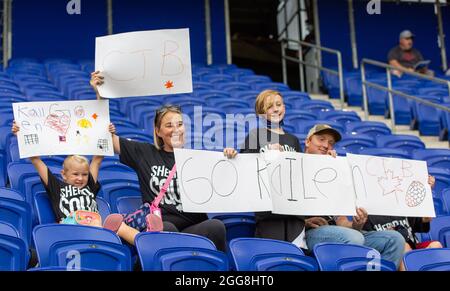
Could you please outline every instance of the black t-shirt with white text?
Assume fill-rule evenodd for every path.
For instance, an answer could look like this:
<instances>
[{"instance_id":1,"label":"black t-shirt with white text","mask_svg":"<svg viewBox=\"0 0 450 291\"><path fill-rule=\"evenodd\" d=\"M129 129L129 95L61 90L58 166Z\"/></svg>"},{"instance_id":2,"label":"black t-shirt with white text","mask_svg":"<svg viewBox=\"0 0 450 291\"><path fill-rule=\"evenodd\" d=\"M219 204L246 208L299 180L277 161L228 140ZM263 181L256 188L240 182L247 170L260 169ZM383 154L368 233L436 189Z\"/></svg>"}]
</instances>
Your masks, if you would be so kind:
<instances>
[{"instance_id":1,"label":"black t-shirt with white text","mask_svg":"<svg viewBox=\"0 0 450 291\"><path fill-rule=\"evenodd\" d=\"M156 148L153 144L131 141L124 138L120 138L120 162L135 170L138 176L143 202L152 203L159 193L175 163L174 153L164 151ZM172 222L180 230L192 225L199 223L207 219L206 214L198 213L187 213L183 212L180 196L180 188L176 174L175 174L160 204L163 214L163 219Z\"/></svg>"},{"instance_id":2,"label":"black t-shirt with white text","mask_svg":"<svg viewBox=\"0 0 450 291\"><path fill-rule=\"evenodd\" d=\"M301 234L304 229L305 222L303 216L296 216L273 214L270 212L257 212L255 215L257 225L255 234L257 237L281 240L292 242ZM302 150L298 138L288 133L282 134L275 133L266 128L253 129L246 138L245 142L241 150L241 153L263 153L270 149L270 145L279 144L285 152L301 152Z\"/></svg>"},{"instance_id":3,"label":"black t-shirt with white text","mask_svg":"<svg viewBox=\"0 0 450 291\"><path fill-rule=\"evenodd\" d=\"M68 184L60 180L48 169L48 183L47 185L42 181L52 204L53 209L58 222L62 219L67 218L72 213L79 210L94 212L98 213L98 207L95 199L100 188L100 184L94 180L91 174L89 174L87 185L85 187L81 188Z\"/></svg>"},{"instance_id":4,"label":"black t-shirt with white text","mask_svg":"<svg viewBox=\"0 0 450 291\"><path fill-rule=\"evenodd\" d=\"M430 229L430 223L422 223L422 218L412 217L406 218L408 217L385 216L369 215L366 223L363 228L363 230L370 231L374 231L395 230L402 234L406 241L414 248L416 243L418 242L416 238L415 233L420 232L428 232Z\"/></svg>"}]
</instances>

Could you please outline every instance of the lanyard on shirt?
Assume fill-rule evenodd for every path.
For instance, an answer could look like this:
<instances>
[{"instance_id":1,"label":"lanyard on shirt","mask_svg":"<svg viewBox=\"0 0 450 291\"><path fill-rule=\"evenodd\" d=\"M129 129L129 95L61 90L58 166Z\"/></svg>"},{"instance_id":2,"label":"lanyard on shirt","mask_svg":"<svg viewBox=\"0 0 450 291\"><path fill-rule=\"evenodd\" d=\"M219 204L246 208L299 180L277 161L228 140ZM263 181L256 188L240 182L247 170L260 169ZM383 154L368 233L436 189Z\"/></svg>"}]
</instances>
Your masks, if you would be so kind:
<instances>
[{"instance_id":1,"label":"lanyard on shirt","mask_svg":"<svg viewBox=\"0 0 450 291\"><path fill-rule=\"evenodd\" d=\"M176 165L175 163L167 178L158 195L154 200L152 203L152 206L157 207L158 207L168 188L176 172Z\"/></svg>"}]
</instances>

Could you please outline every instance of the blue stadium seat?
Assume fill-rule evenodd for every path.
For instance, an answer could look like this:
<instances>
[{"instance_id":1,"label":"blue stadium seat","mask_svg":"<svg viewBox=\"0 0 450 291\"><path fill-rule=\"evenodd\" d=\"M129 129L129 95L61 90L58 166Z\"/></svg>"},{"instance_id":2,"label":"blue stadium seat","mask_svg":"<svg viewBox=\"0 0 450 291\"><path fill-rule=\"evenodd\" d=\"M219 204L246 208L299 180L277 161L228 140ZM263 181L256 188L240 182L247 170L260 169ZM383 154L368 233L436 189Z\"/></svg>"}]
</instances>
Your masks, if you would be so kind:
<instances>
[{"instance_id":1,"label":"blue stadium seat","mask_svg":"<svg viewBox=\"0 0 450 291\"><path fill-rule=\"evenodd\" d=\"M255 90L247 90L243 91L235 91L230 93L233 98L244 100L253 108L255 103L256 98L260 92Z\"/></svg>"},{"instance_id":2,"label":"blue stadium seat","mask_svg":"<svg viewBox=\"0 0 450 291\"><path fill-rule=\"evenodd\" d=\"M109 204L106 200L101 197L96 197L96 200L100 216L102 217L102 221L106 221L104 220L112 213L111 208Z\"/></svg>"},{"instance_id":3,"label":"blue stadium seat","mask_svg":"<svg viewBox=\"0 0 450 291\"><path fill-rule=\"evenodd\" d=\"M450 112L442 111L444 110L439 110L440 114L439 119L440 119L439 128L439 139L440 141L447 140L449 135L448 134L449 128L449 124L448 120L450 120ZM450 108L450 102L446 103L441 104L447 107Z\"/></svg>"},{"instance_id":4,"label":"blue stadium seat","mask_svg":"<svg viewBox=\"0 0 450 291\"><path fill-rule=\"evenodd\" d=\"M229 75L223 74L208 74L202 76L202 81L206 82L215 83L220 83L231 82L235 81L234 77Z\"/></svg>"},{"instance_id":5,"label":"blue stadium seat","mask_svg":"<svg viewBox=\"0 0 450 291\"><path fill-rule=\"evenodd\" d=\"M225 68L224 70L223 68L223 73L226 74L233 76L235 79L236 80L238 81L241 76L251 76L255 74L253 70L249 69L237 68Z\"/></svg>"},{"instance_id":6,"label":"blue stadium seat","mask_svg":"<svg viewBox=\"0 0 450 291\"><path fill-rule=\"evenodd\" d=\"M421 150L417 150L412 153L413 159L422 160L427 161L427 165L430 167L439 167L443 168L450 169L450 150L448 149L423 149Z\"/></svg>"},{"instance_id":7,"label":"blue stadium seat","mask_svg":"<svg viewBox=\"0 0 450 291\"><path fill-rule=\"evenodd\" d=\"M364 155L369 155L383 157L394 158L407 159L411 159L411 154L406 151L401 149L385 148L366 148L359 151L359 154Z\"/></svg>"},{"instance_id":8,"label":"blue stadium seat","mask_svg":"<svg viewBox=\"0 0 450 291\"><path fill-rule=\"evenodd\" d=\"M294 128L299 128L297 127L301 126L304 121L313 121L317 119L317 116L313 113L309 111L303 110L289 110L286 115L284 119L285 124L288 125L294 126Z\"/></svg>"},{"instance_id":9,"label":"blue stadium seat","mask_svg":"<svg viewBox=\"0 0 450 291\"><path fill-rule=\"evenodd\" d=\"M369 86L367 86L367 91L368 105L369 113L372 115L384 115L386 110L386 105L387 91L382 90ZM379 85L386 86L386 82L385 78L381 78L383 79L375 79L367 80L374 83L375 83Z\"/></svg>"},{"instance_id":10,"label":"blue stadium seat","mask_svg":"<svg viewBox=\"0 0 450 291\"><path fill-rule=\"evenodd\" d=\"M11 225L16 228L20 238L29 246L31 241L31 209L30 205L26 202L12 199L4 198L0 198L0 222L4 222Z\"/></svg>"},{"instance_id":11,"label":"blue stadium seat","mask_svg":"<svg viewBox=\"0 0 450 291\"><path fill-rule=\"evenodd\" d=\"M403 259L404 264L407 271L450 271L450 249L422 249L418 250L413 250L406 253Z\"/></svg>"},{"instance_id":12,"label":"blue stadium seat","mask_svg":"<svg viewBox=\"0 0 450 291\"><path fill-rule=\"evenodd\" d=\"M182 111L185 107L203 106L207 106L209 104L203 100L198 99L200 98L190 97L185 97L173 100L175 99L168 97L167 100L170 103L176 104L181 107Z\"/></svg>"},{"instance_id":13,"label":"blue stadium seat","mask_svg":"<svg viewBox=\"0 0 450 291\"><path fill-rule=\"evenodd\" d=\"M222 221L226 227L227 241L229 242L235 238L250 237L254 237L256 224L254 214L250 213L229 213L227 214L223 214L207 215L211 218L217 219Z\"/></svg>"},{"instance_id":14,"label":"blue stadium seat","mask_svg":"<svg viewBox=\"0 0 450 291\"><path fill-rule=\"evenodd\" d=\"M450 248L450 216L442 216L434 218L431 222L430 227L430 231L431 239L433 240L440 241L443 247Z\"/></svg>"},{"instance_id":15,"label":"blue stadium seat","mask_svg":"<svg viewBox=\"0 0 450 291\"><path fill-rule=\"evenodd\" d=\"M290 90L292 91L285 91L282 93L283 99L289 99L293 98L294 99L298 99L311 100L311 98L308 92L298 91Z\"/></svg>"},{"instance_id":16,"label":"blue stadium seat","mask_svg":"<svg viewBox=\"0 0 450 291\"><path fill-rule=\"evenodd\" d=\"M272 81L270 77L269 76L259 75L247 75L243 76L240 76L239 79L240 82L251 83L249 84L258 83L271 83Z\"/></svg>"},{"instance_id":17,"label":"blue stadium seat","mask_svg":"<svg viewBox=\"0 0 450 291\"><path fill-rule=\"evenodd\" d=\"M362 150L367 148L371 148L375 147L375 140L372 136L363 134L358 134L354 135L348 134L344 134L346 135L342 135L342 140L337 143L336 146L350 153L358 153Z\"/></svg>"},{"instance_id":18,"label":"blue stadium seat","mask_svg":"<svg viewBox=\"0 0 450 291\"><path fill-rule=\"evenodd\" d=\"M162 105L162 98L160 99L154 99L148 98L144 99L138 98L131 98L131 99L125 102L121 103L121 106L120 111L125 114L129 117L133 114L134 114L136 109L140 107L149 107L156 108Z\"/></svg>"},{"instance_id":19,"label":"blue stadium seat","mask_svg":"<svg viewBox=\"0 0 450 291\"><path fill-rule=\"evenodd\" d=\"M335 110L334 109L333 105L329 102L324 100L305 100L307 101L300 102L298 105L298 109L304 110L311 111L315 113L319 113L320 111L333 110Z\"/></svg>"},{"instance_id":20,"label":"blue stadium seat","mask_svg":"<svg viewBox=\"0 0 450 291\"><path fill-rule=\"evenodd\" d=\"M339 122L345 125L346 123L353 122L359 122L362 120L361 119L355 111L348 111L334 110L331 110L327 111L323 111L319 112L318 119L323 119L335 121Z\"/></svg>"},{"instance_id":21,"label":"blue stadium seat","mask_svg":"<svg viewBox=\"0 0 450 291\"><path fill-rule=\"evenodd\" d=\"M221 109L228 113L233 113L235 109L239 109L244 108L244 109L248 108L248 104L246 101L237 99L231 99L230 97L230 99L213 102L210 102L210 103L212 107L216 107Z\"/></svg>"},{"instance_id":22,"label":"blue stadium seat","mask_svg":"<svg viewBox=\"0 0 450 291\"><path fill-rule=\"evenodd\" d=\"M13 226L6 223L0 222L0 271L25 271L27 266L29 257L28 254L28 250L27 246L23 240L19 236L16 230Z\"/></svg>"},{"instance_id":23,"label":"blue stadium seat","mask_svg":"<svg viewBox=\"0 0 450 291\"><path fill-rule=\"evenodd\" d=\"M6 186L7 180L7 174L6 170L7 158L2 152L1 145L0 147L0 187L2 187Z\"/></svg>"},{"instance_id":24,"label":"blue stadium seat","mask_svg":"<svg viewBox=\"0 0 450 291\"><path fill-rule=\"evenodd\" d=\"M429 167L428 166L428 170L429 174L435 177L435 185L433 191L434 191L440 195L445 188L449 188L450 186L450 170L445 168Z\"/></svg>"},{"instance_id":25,"label":"blue stadium seat","mask_svg":"<svg viewBox=\"0 0 450 291\"><path fill-rule=\"evenodd\" d=\"M3 198L7 198L21 201L25 201L25 199L24 195L16 190L10 188L0 187L0 197Z\"/></svg>"},{"instance_id":26,"label":"blue stadium seat","mask_svg":"<svg viewBox=\"0 0 450 291\"><path fill-rule=\"evenodd\" d=\"M359 74L357 75L352 75L348 76L346 75L344 79L345 87L345 91L347 98L347 102L349 106L362 106L362 92L361 75Z\"/></svg>"},{"instance_id":27,"label":"blue stadium seat","mask_svg":"<svg viewBox=\"0 0 450 291\"><path fill-rule=\"evenodd\" d=\"M344 132L344 126L343 126L339 123L334 121L324 120L312 120L308 121L304 121L302 124L297 124L296 131L298 133L308 133L309 131L314 125L319 124L327 124L331 126L341 133L342 135Z\"/></svg>"},{"instance_id":28,"label":"blue stadium seat","mask_svg":"<svg viewBox=\"0 0 450 291\"><path fill-rule=\"evenodd\" d=\"M425 145L419 137L411 135L403 135L397 134L395 135L386 135L378 136L376 140L377 143L377 147L382 148L388 148L401 149L411 153L415 150L420 149L424 149Z\"/></svg>"},{"instance_id":29,"label":"blue stadium seat","mask_svg":"<svg viewBox=\"0 0 450 291\"><path fill-rule=\"evenodd\" d=\"M99 196L103 197L109 204L113 213L123 213L118 211L118 202L119 198L124 197L130 197L128 196L136 197L141 199L142 193L141 195L139 184L136 182L114 182L106 185L102 185L101 193L99 193ZM133 211L137 209L136 207ZM129 212L124 212L127 213Z\"/></svg>"},{"instance_id":30,"label":"blue stadium seat","mask_svg":"<svg viewBox=\"0 0 450 291\"><path fill-rule=\"evenodd\" d=\"M44 191L39 191L34 194L34 203L38 219L39 224L46 224L57 223L56 218L49 198L47 193Z\"/></svg>"},{"instance_id":31,"label":"blue stadium seat","mask_svg":"<svg viewBox=\"0 0 450 291\"><path fill-rule=\"evenodd\" d=\"M288 86L283 83L273 82L268 82L266 83L252 83L252 87L254 90L261 91L271 89L269 90L274 90L282 92L287 91L291 90L290 89Z\"/></svg>"},{"instance_id":32,"label":"blue stadium seat","mask_svg":"<svg viewBox=\"0 0 450 291\"><path fill-rule=\"evenodd\" d=\"M224 83L215 83L215 88L218 90L223 90L229 92L236 91L240 91L251 90L251 86L247 83L241 82L228 82Z\"/></svg>"},{"instance_id":33,"label":"blue stadium seat","mask_svg":"<svg viewBox=\"0 0 450 291\"><path fill-rule=\"evenodd\" d=\"M334 243L319 243L314 248L314 253L321 271L358 271L373 270L375 269L385 271L396 271L396 267L394 263L381 259L377 260L372 258L381 258L379 252L374 249L367 247L358 245Z\"/></svg>"},{"instance_id":34,"label":"blue stadium seat","mask_svg":"<svg viewBox=\"0 0 450 291\"><path fill-rule=\"evenodd\" d=\"M411 103L408 99L399 95L393 94L393 100L395 119L395 124L400 125L410 125L412 120ZM399 88L394 88L394 89L410 95L415 95L415 90L411 88L406 88L403 87ZM386 102L385 117L388 118L390 117L389 102L389 98L386 98Z\"/></svg>"},{"instance_id":35,"label":"blue stadium seat","mask_svg":"<svg viewBox=\"0 0 450 291\"><path fill-rule=\"evenodd\" d=\"M202 90L207 90L211 89L211 90L215 89L215 87L213 83L202 81L193 81L193 91Z\"/></svg>"},{"instance_id":36,"label":"blue stadium seat","mask_svg":"<svg viewBox=\"0 0 450 291\"><path fill-rule=\"evenodd\" d=\"M217 98L219 97L224 99L224 100L229 98L231 97L229 93L218 90L199 90L195 92L194 91L194 95L198 97L199 99L208 101L211 98Z\"/></svg>"},{"instance_id":37,"label":"blue stadium seat","mask_svg":"<svg viewBox=\"0 0 450 291\"><path fill-rule=\"evenodd\" d=\"M134 171L133 169L117 161L104 161L101 163L100 170L101 171L115 171L129 173L129 172L133 173Z\"/></svg>"},{"instance_id":38,"label":"blue stadium seat","mask_svg":"<svg viewBox=\"0 0 450 291\"><path fill-rule=\"evenodd\" d=\"M142 201L142 197L134 196L121 196L117 198L116 203L117 213L124 214L129 214L134 212L141 207L143 203Z\"/></svg>"},{"instance_id":39,"label":"blue stadium seat","mask_svg":"<svg viewBox=\"0 0 450 291\"><path fill-rule=\"evenodd\" d=\"M233 261L235 269L238 271L317 271L318 267L316 261L312 258L304 255L303 251L292 243L282 241L256 238L238 238L233 240L229 243L230 255Z\"/></svg>"},{"instance_id":40,"label":"blue stadium seat","mask_svg":"<svg viewBox=\"0 0 450 291\"><path fill-rule=\"evenodd\" d=\"M92 271L101 271L99 270L84 268L78 268L68 269L67 266L52 266L50 267L39 267L33 268L26 270L29 272L55 272L74 271L79 271L83 272Z\"/></svg>"},{"instance_id":41,"label":"blue stadium seat","mask_svg":"<svg viewBox=\"0 0 450 291\"><path fill-rule=\"evenodd\" d=\"M147 129L133 128L127 128L119 127L121 128L116 128L118 136L129 139L134 141L150 143L153 143L153 138L150 134L150 131L146 130Z\"/></svg>"},{"instance_id":42,"label":"blue stadium seat","mask_svg":"<svg viewBox=\"0 0 450 291\"><path fill-rule=\"evenodd\" d=\"M47 193L44 191L39 191L34 194L34 203L38 219L39 224L45 224L58 223L49 198ZM100 197L97 197L96 200L99 212L102 219L104 221L108 215L112 214L111 213L110 207L106 200Z\"/></svg>"},{"instance_id":43,"label":"blue stadium seat","mask_svg":"<svg viewBox=\"0 0 450 291\"><path fill-rule=\"evenodd\" d=\"M443 199L443 203L445 206L447 211L446 215L450 215L450 188L445 188L447 189L442 190L441 195L442 201Z\"/></svg>"},{"instance_id":44,"label":"blue stadium seat","mask_svg":"<svg viewBox=\"0 0 450 291\"><path fill-rule=\"evenodd\" d=\"M372 136L377 137L381 135L389 135L391 134L391 130L385 124L381 122L369 121L364 121L360 122L356 122L348 123L346 126L346 132L350 134L354 132L360 134L367 134Z\"/></svg>"},{"instance_id":45,"label":"blue stadium seat","mask_svg":"<svg viewBox=\"0 0 450 291\"><path fill-rule=\"evenodd\" d=\"M207 238L195 235L182 233L156 232L148 232L138 234L135 239L135 243L139 256L143 271L228 271L228 261L225 254L216 250L215 245Z\"/></svg>"},{"instance_id":46,"label":"blue stadium seat","mask_svg":"<svg viewBox=\"0 0 450 291\"><path fill-rule=\"evenodd\" d=\"M100 228L77 225L48 224L36 226L33 232L33 237L39 261L41 267L64 266L68 266L74 258L74 251L80 255L79 263L79 267L84 268L108 271L130 271L132 266L131 261L131 255L129 250L126 246L122 245L120 238L114 233L108 230Z\"/></svg>"},{"instance_id":47,"label":"blue stadium seat","mask_svg":"<svg viewBox=\"0 0 450 291\"><path fill-rule=\"evenodd\" d=\"M440 117L436 108L421 103L415 102L415 109L417 113L417 117L418 127L420 134L426 136L439 136L439 129Z\"/></svg>"}]
</instances>

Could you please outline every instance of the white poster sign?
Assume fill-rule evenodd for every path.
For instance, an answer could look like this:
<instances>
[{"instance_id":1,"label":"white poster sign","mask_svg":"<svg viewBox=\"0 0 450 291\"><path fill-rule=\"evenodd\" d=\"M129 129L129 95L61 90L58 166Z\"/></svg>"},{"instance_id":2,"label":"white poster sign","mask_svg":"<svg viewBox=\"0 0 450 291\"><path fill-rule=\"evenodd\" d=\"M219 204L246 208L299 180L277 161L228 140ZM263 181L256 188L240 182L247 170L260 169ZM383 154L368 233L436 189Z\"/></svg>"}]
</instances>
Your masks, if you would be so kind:
<instances>
[{"instance_id":1,"label":"white poster sign","mask_svg":"<svg viewBox=\"0 0 450 291\"><path fill-rule=\"evenodd\" d=\"M96 71L100 71L106 83L99 87L99 92L102 97L110 98L188 93L192 93L192 78L190 52L189 29L170 29L166 30L143 31L124 33L96 38L96 50L95 63Z\"/></svg>"},{"instance_id":2,"label":"white poster sign","mask_svg":"<svg viewBox=\"0 0 450 291\"><path fill-rule=\"evenodd\" d=\"M335 158L325 155L313 155L290 152L278 153L271 158L269 153L265 155L268 165L269 179L271 188L273 208L273 212L278 214L301 215L313 216L316 215L352 215L356 214L355 205L355 199L350 169L345 158L339 157Z\"/></svg>"},{"instance_id":3,"label":"white poster sign","mask_svg":"<svg viewBox=\"0 0 450 291\"><path fill-rule=\"evenodd\" d=\"M182 149L175 149L175 158L177 166L177 177L180 188L180 194L184 212L204 212L208 213L221 212L248 212L271 211L272 207L266 164L259 154L251 154L239 155L233 159L225 158L222 152L203 151Z\"/></svg>"},{"instance_id":4,"label":"white poster sign","mask_svg":"<svg viewBox=\"0 0 450 291\"><path fill-rule=\"evenodd\" d=\"M92 155L113 156L112 136L107 129L110 123L109 112L109 100L93 100L91 101L66 101L44 102L30 102L14 103L13 106L15 120L20 129L17 136L20 154L20 158L25 158L35 156L79 154L80 155Z\"/></svg>"},{"instance_id":5,"label":"white poster sign","mask_svg":"<svg viewBox=\"0 0 450 291\"><path fill-rule=\"evenodd\" d=\"M402 216L413 217L435 217L434 207L431 188L428 183L428 174L426 162L411 160L369 156L348 154L347 157L352 172L357 200L357 205L364 208L372 215Z\"/></svg>"}]
</instances>

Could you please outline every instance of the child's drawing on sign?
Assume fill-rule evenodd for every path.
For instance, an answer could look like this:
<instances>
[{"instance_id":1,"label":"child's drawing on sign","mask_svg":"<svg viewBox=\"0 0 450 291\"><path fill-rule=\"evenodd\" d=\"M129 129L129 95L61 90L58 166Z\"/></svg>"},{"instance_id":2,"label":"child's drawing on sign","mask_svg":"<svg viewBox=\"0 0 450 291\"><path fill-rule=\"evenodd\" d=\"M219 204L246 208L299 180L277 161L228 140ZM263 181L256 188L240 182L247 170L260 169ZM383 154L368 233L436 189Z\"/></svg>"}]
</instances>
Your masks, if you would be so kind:
<instances>
[{"instance_id":1,"label":"child's drawing on sign","mask_svg":"<svg viewBox=\"0 0 450 291\"><path fill-rule=\"evenodd\" d=\"M167 81L164 86L165 86L166 89L170 89L174 87L174 85L172 81Z\"/></svg>"},{"instance_id":2,"label":"child's drawing on sign","mask_svg":"<svg viewBox=\"0 0 450 291\"><path fill-rule=\"evenodd\" d=\"M424 185L421 182L417 181L412 181L407 190L405 198L407 207L416 207L420 206L425 199L426 195L426 189Z\"/></svg>"},{"instance_id":3,"label":"child's drawing on sign","mask_svg":"<svg viewBox=\"0 0 450 291\"><path fill-rule=\"evenodd\" d=\"M108 140L104 139L99 139L97 143L97 148L105 152L109 151L109 147Z\"/></svg>"},{"instance_id":4,"label":"child's drawing on sign","mask_svg":"<svg viewBox=\"0 0 450 291\"><path fill-rule=\"evenodd\" d=\"M13 104L14 117L20 129L17 139L21 158L36 156L77 154L84 155L102 155L104 156L113 154L111 136L107 129L109 124L109 101L105 100L78 100L76 101L40 102L25 102ZM98 148L97 140L107 140L109 146L102 149Z\"/></svg>"},{"instance_id":5,"label":"child's drawing on sign","mask_svg":"<svg viewBox=\"0 0 450 291\"><path fill-rule=\"evenodd\" d=\"M61 111L59 111L59 115L55 113L50 114L46 119L44 125L58 132L59 136L61 137L65 137L70 126L70 120L71 122L70 116L65 113ZM60 138L60 142L64 141Z\"/></svg>"},{"instance_id":6,"label":"child's drawing on sign","mask_svg":"<svg viewBox=\"0 0 450 291\"><path fill-rule=\"evenodd\" d=\"M27 135L24 135L24 141L26 145L38 145L39 143L39 138L37 134L31 134Z\"/></svg>"},{"instance_id":7,"label":"child's drawing on sign","mask_svg":"<svg viewBox=\"0 0 450 291\"><path fill-rule=\"evenodd\" d=\"M77 123L77 125L80 129L81 128L85 129L92 128L92 124L88 119L82 118L84 119L80 119Z\"/></svg>"},{"instance_id":8,"label":"child's drawing on sign","mask_svg":"<svg viewBox=\"0 0 450 291\"><path fill-rule=\"evenodd\" d=\"M77 106L74 110L74 112L76 117L82 119L80 118L84 118L85 114L85 111L83 107L81 106Z\"/></svg>"},{"instance_id":9,"label":"child's drawing on sign","mask_svg":"<svg viewBox=\"0 0 450 291\"><path fill-rule=\"evenodd\" d=\"M390 162L388 167L387 162L389 161L385 158L376 157L372 157L367 159L365 167L367 175L376 177L379 186L383 196L393 195L396 199L397 203L399 203L399 194L405 192L405 179L409 178L413 176L413 172L411 170L412 166L408 161L402 160L400 164L396 165Z\"/></svg>"}]
</instances>

